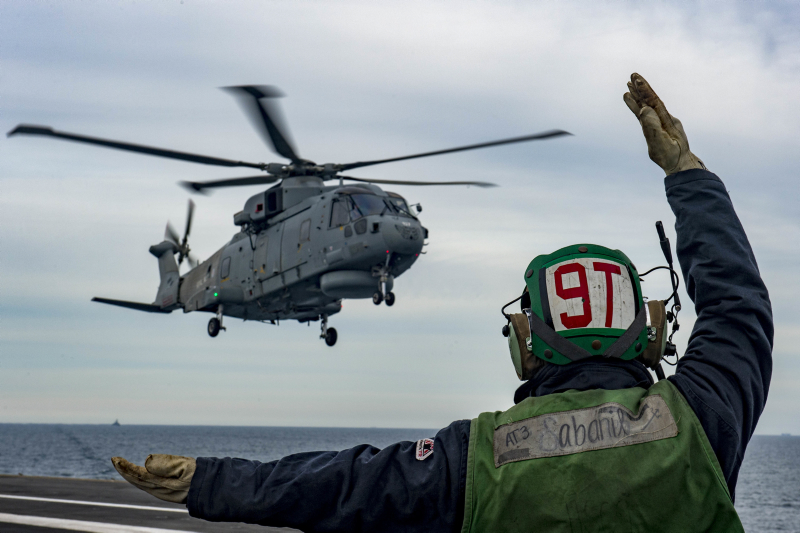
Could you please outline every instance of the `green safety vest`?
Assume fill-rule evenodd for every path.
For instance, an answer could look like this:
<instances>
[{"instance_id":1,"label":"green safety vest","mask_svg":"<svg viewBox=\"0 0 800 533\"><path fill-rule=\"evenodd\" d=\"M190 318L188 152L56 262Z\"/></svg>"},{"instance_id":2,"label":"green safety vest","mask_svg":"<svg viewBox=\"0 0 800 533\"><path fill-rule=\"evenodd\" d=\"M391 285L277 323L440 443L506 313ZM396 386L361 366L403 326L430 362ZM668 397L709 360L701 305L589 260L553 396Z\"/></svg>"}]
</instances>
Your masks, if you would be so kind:
<instances>
[{"instance_id":1,"label":"green safety vest","mask_svg":"<svg viewBox=\"0 0 800 533\"><path fill-rule=\"evenodd\" d=\"M744 532L731 500L722 471L701 424L679 391L666 379L647 389L570 391L527 399L505 412L484 413L471 422L463 532L572 532Z\"/></svg>"}]
</instances>

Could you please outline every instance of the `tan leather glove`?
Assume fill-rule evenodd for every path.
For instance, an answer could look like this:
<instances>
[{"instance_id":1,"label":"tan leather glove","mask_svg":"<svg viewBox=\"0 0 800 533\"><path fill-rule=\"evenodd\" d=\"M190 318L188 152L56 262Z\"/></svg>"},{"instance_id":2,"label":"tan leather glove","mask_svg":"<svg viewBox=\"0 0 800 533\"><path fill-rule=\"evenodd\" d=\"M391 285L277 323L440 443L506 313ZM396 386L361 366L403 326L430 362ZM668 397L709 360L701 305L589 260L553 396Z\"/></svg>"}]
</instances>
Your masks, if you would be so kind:
<instances>
[{"instance_id":1,"label":"tan leather glove","mask_svg":"<svg viewBox=\"0 0 800 533\"><path fill-rule=\"evenodd\" d=\"M162 500L175 503L186 503L192 478L196 469L196 462L194 458L163 454L152 454L147 457L144 468L134 464L121 457L112 457L112 464L118 472L124 479L138 488Z\"/></svg>"},{"instance_id":2,"label":"tan leather glove","mask_svg":"<svg viewBox=\"0 0 800 533\"><path fill-rule=\"evenodd\" d=\"M679 120L668 113L663 103L649 84L640 74L633 73L627 85L629 90L623 97L626 104L639 120L648 146L649 157L664 170L667 175L694 168L706 168L702 161L690 151L688 141L682 125Z\"/></svg>"}]
</instances>

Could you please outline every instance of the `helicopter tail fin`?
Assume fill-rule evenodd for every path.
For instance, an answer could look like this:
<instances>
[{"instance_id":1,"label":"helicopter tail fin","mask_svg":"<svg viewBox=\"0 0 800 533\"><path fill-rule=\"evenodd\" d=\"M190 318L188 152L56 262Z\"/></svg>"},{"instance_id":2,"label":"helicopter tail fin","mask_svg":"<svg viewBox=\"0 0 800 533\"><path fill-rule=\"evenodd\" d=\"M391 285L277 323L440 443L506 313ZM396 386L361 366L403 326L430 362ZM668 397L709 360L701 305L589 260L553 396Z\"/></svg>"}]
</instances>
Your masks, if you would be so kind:
<instances>
[{"instance_id":1,"label":"helicopter tail fin","mask_svg":"<svg viewBox=\"0 0 800 533\"><path fill-rule=\"evenodd\" d=\"M165 240L158 244L151 246L149 250L158 260L159 265L160 283L154 304L167 312L169 312L179 307L179 292L180 280L179 267L173 255L179 251L175 243Z\"/></svg>"}]
</instances>

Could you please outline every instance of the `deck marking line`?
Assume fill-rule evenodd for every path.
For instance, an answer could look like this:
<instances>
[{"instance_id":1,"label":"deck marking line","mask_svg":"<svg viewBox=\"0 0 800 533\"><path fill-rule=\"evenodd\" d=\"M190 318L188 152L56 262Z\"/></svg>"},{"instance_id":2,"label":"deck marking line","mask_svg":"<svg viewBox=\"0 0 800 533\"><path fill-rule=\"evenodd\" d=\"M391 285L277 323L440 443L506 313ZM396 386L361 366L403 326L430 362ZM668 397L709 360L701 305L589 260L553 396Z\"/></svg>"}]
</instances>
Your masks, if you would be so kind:
<instances>
[{"instance_id":1,"label":"deck marking line","mask_svg":"<svg viewBox=\"0 0 800 533\"><path fill-rule=\"evenodd\" d=\"M0 498L22 500L72 504L96 506L122 508L143 510L188 513L188 509L181 509L161 507L151 506L144 506L128 504L122 504L86 501L59 499L25 496L0 494Z\"/></svg>"},{"instance_id":2,"label":"deck marking line","mask_svg":"<svg viewBox=\"0 0 800 533\"><path fill-rule=\"evenodd\" d=\"M194 533L189 531L146 527L107 523L41 517L0 513L0 523L10 523L43 527L83 532L88 533Z\"/></svg>"}]
</instances>

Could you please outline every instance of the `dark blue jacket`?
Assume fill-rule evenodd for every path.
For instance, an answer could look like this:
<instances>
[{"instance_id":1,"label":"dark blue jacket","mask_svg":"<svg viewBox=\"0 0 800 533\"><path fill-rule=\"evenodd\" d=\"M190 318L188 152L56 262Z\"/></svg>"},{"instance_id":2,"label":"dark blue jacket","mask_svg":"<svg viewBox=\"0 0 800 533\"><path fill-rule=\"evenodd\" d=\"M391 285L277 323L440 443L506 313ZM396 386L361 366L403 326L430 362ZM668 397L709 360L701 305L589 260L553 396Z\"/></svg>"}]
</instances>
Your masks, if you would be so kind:
<instances>
[{"instance_id":1,"label":"dark blue jacket","mask_svg":"<svg viewBox=\"0 0 800 533\"><path fill-rule=\"evenodd\" d=\"M415 458L415 442L401 442L380 450L365 444L342 452L317 452L296 454L268 463L237 459L198 458L187 504L190 515L214 521L235 521L296 528L305 531L447 532L460 530L462 523L470 421L457 421L435 434L433 454L421 462ZM696 307L697 322L672 380L696 413L717 455L732 495L745 449L765 404L771 373L771 355L773 332L770 302L751 249L724 186L717 176L704 170L689 170L665 178L668 200L676 217L677 253L688 293ZM649 372L638 362L589 361L560 367L551 364L518 390L514 400L572 389L616 389L653 384Z\"/></svg>"}]
</instances>

